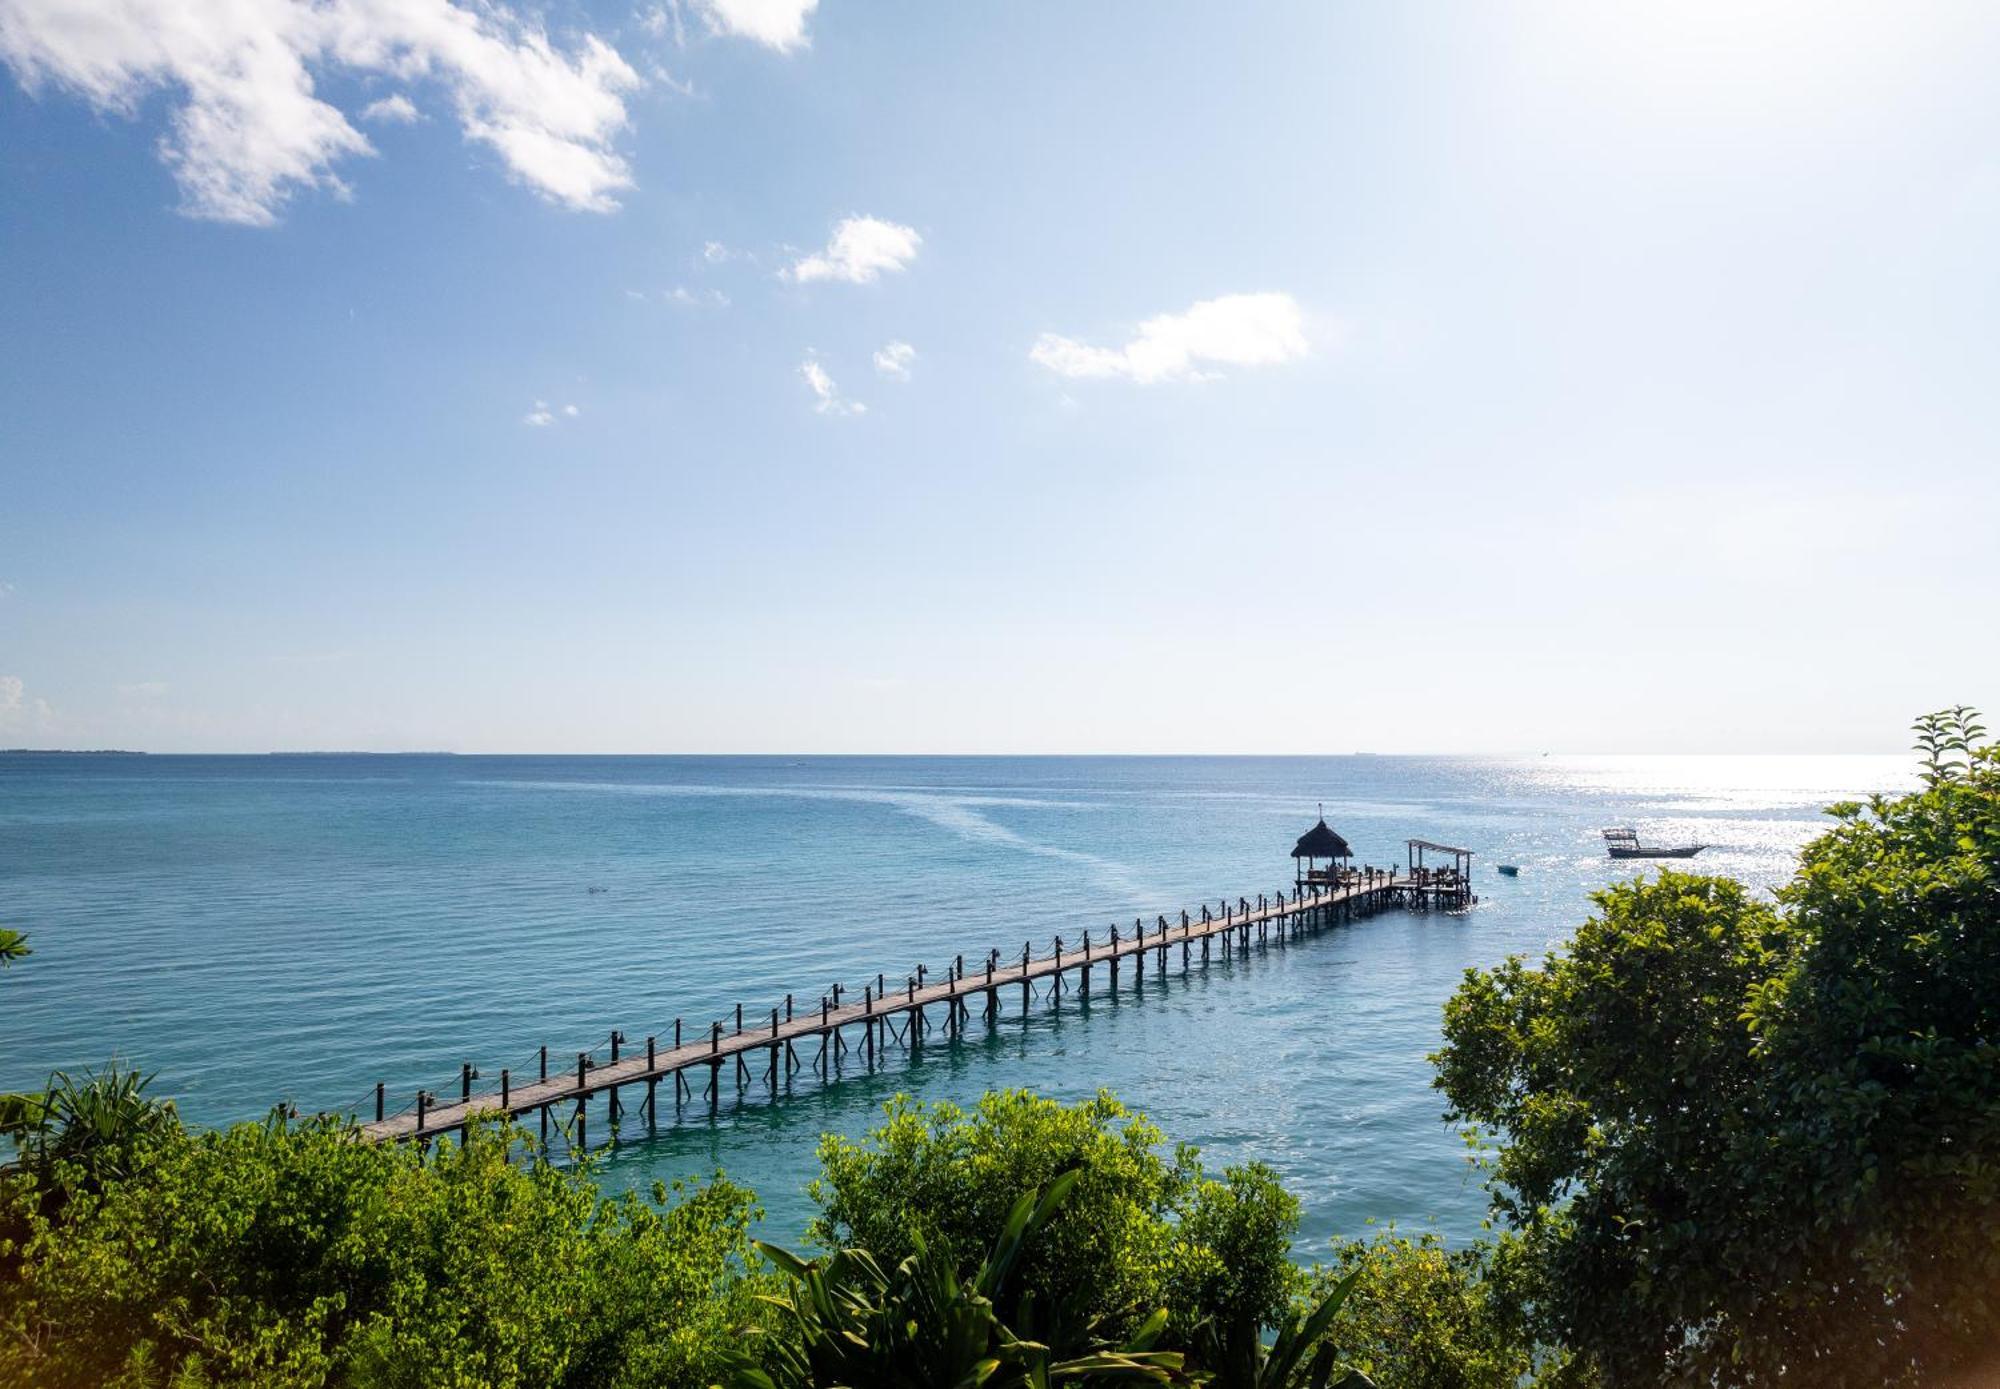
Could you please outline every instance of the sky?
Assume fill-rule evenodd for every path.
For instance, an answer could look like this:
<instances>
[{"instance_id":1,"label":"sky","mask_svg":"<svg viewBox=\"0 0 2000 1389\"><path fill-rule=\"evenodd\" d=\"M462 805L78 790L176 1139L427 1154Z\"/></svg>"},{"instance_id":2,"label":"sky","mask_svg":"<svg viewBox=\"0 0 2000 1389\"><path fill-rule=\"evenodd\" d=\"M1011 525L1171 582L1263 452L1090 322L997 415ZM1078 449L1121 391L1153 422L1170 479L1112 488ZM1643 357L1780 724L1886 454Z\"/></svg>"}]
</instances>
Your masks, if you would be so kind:
<instances>
[{"instance_id":1,"label":"sky","mask_svg":"<svg viewBox=\"0 0 2000 1389\"><path fill-rule=\"evenodd\" d=\"M2000 335L2000 10L1989 5L1667 4L923 4L898 0L505 0L0 0L0 745L202 751L1221 753L1897 751L1916 713L1961 701L2000 712Z\"/></svg>"}]
</instances>

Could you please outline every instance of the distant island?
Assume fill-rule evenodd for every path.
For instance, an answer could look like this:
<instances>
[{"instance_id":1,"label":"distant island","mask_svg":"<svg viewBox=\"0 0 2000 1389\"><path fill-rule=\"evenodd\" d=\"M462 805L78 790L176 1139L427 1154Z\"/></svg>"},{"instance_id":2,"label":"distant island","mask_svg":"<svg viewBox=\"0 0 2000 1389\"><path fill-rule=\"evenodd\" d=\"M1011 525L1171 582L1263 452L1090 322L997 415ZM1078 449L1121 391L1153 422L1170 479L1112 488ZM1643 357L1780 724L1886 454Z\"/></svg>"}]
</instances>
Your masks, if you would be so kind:
<instances>
[{"instance_id":1,"label":"distant island","mask_svg":"<svg viewBox=\"0 0 2000 1389\"><path fill-rule=\"evenodd\" d=\"M65 749L5 748L0 750L0 756L70 756L81 755L104 756L110 755L125 756L142 756L147 754L141 750L113 749Z\"/></svg>"}]
</instances>

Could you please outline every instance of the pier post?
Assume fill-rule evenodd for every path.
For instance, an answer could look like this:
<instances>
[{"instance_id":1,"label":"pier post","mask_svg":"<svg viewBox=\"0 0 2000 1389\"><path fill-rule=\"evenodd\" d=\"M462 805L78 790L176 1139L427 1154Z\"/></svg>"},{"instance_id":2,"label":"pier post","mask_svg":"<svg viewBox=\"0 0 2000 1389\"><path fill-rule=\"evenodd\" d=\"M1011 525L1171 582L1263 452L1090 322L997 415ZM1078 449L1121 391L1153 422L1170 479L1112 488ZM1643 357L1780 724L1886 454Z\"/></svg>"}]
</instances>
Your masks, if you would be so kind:
<instances>
[{"instance_id":1,"label":"pier post","mask_svg":"<svg viewBox=\"0 0 2000 1389\"><path fill-rule=\"evenodd\" d=\"M548 1050L546 1045L542 1045L539 1049L539 1079L545 1082L548 1078Z\"/></svg>"},{"instance_id":2,"label":"pier post","mask_svg":"<svg viewBox=\"0 0 2000 1389\"><path fill-rule=\"evenodd\" d=\"M682 1021L678 1016L675 1020L674 1041L674 1046L677 1051L682 1045Z\"/></svg>"},{"instance_id":3,"label":"pier post","mask_svg":"<svg viewBox=\"0 0 2000 1389\"><path fill-rule=\"evenodd\" d=\"M427 1117L429 1102L429 1097L427 1091L419 1090L416 1097L417 1113L417 1124L416 1132L419 1137L424 1133Z\"/></svg>"},{"instance_id":4,"label":"pier post","mask_svg":"<svg viewBox=\"0 0 2000 1389\"><path fill-rule=\"evenodd\" d=\"M579 1051L577 1055L577 1087L580 1093L586 1084L586 1075L588 1056L586 1052Z\"/></svg>"},{"instance_id":5,"label":"pier post","mask_svg":"<svg viewBox=\"0 0 2000 1389\"><path fill-rule=\"evenodd\" d=\"M1090 958L1091 945L1089 933L1086 929L1083 939L1083 954L1084 962L1080 971L1080 992L1083 997L1088 998L1090 991L1090 977L1091 973Z\"/></svg>"},{"instance_id":6,"label":"pier post","mask_svg":"<svg viewBox=\"0 0 2000 1389\"><path fill-rule=\"evenodd\" d=\"M510 1070L503 1068L500 1077L501 1110L506 1111L510 1106Z\"/></svg>"},{"instance_id":7,"label":"pier post","mask_svg":"<svg viewBox=\"0 0 2000 1389\"><path fill-rule=\"evenodd\" d=\"M616 1065L620 1057L620 1049L624 1039L621 1031L614 1029L610 1035L609 1043L610 1047L610 1063Z\"/></svg>"},{"instance_id":8,"label":"pier post","mask_svg":"<svg viewBox=\"0 0 2000 1389\"><path fill-rule=\"evenodd\" d=\"M375 1121L380 1124L385 1118L386 1098L386 1083L378 1080L375 1091Z\"/></svg>"},{"instance_id":9,"label":"pier post","mask_svg":"<svg viewBox=\"0 0 2000 1389\"><path fill-rule=\"evenodd\" d=\"M469 1102L471 1094L471 1083L474 1071L470 1061L462 1062L461 1073L461 1099L463 1104Z\"/></svg>"},{"instance_id":10,"label":"pier post","mask_svg":"<svg viewBox=\"0 0 2000 1389\"><path fill-rule=\"evenodd\" d=\"M1022 1009L1023 1017L1028 1013L1031 993L1027 972L1031 958L1031 944L1024 941L1021 984L1022 996Z\"/></svg>"},{"instance_id":11,"label":"pier post","mask_svg":"<svg viewBox=\"0 0 2000 1389\"><path fill-rule=\"evenodd\" d=\"M712 1024L711 1039L711 1055L719 1055L719 1043L722 1030L722 1026L719 1021Z\"/></svg>"}]
</instances>

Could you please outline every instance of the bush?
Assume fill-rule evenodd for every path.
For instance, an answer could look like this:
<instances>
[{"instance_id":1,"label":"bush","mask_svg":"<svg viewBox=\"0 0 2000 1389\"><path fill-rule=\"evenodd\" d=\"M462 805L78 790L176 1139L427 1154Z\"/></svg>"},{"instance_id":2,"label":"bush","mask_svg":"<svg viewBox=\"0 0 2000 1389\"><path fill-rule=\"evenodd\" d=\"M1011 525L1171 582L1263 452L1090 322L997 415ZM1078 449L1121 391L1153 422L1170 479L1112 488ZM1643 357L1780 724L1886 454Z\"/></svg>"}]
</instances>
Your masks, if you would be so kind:
<instances>
[{"instance_id":1,"label":"bush","mask_svg":"<svg viewBox=\"0 0 2000 1389\"><path fill-rule=\"evenodd\" d=\"M210 1133L175 1131L140 1150L131 1172L96 1189L73 1163L12 1175L2 1198L26 1230L15 1275L0 1290L0 1381L56 1385L259 1384L707 1385L732 1327L748 1318L747 1285L740 1280L754 1208L749 1193L721 1181L692 1191L602 1199L588 1176L536 1160L517 1131L477 1127L465 1147L445 1142L429 1157L410 1146L362 1143L349 1126L321 1120L294 1127L275 1122Z\"/></svg>"},{"instance_id":2,"label":"bush","mask_svg":"<svg viewBox=\"0 0 2000 1389\"><path fill-rule=\"evenodd\" d=\"M1167 1344L1186 1347L1204 1322L1222 1336L1274 1323L1286 1306L1296 1275L1289 1262L1289 1241L1298 1219L1297 1203L1262 1166L1231 1169L1220 1182L1206 1179L1194 1149L1184 1145L1164 1159L1162 1132L1106 1095L1070 1107L1018 1090L986 1095L971 1113L947 1103L926 1106L900 1097L889 1105L887 1121L859 1144L829 1135L819 1147L823 1175L810 1189L821 1210L809 1234L823 1248L860 1246L893 1265L926 1246L961 1269L973 1267L996 1242L1016 1201L1068 1172L1078 1173L1073 1191L1023 1258L999 1312L1008 1325L1030 1325L1063 1356L1079 1352L1095 1337L1122 1341L1162 1306L1171 1313ZM1022 1316L1020 1290L1033 1290L1037 1308Z\"/></svg>"},{"instance_id":3,"label":"bush","mask_svg":"<svg viewBox=\"0 0 2000 1389\"><path fill-rule=\"evenodd\" d=\"M1327 1342L1347 1361L1384 1389L1514 1389L1536 1365L1514 1312L1514 1301L1495 1273L1496 1246L1489 1244L1449 1250L1435 1234L1403 1236L1391 1229L1373 1239L1341 1242L1332 1263L1315 1269L1312 1288L1300 1305L1321 1297L1350 1274L1356 1280L1327 1334Z\"/></svg>"}]
</instances>

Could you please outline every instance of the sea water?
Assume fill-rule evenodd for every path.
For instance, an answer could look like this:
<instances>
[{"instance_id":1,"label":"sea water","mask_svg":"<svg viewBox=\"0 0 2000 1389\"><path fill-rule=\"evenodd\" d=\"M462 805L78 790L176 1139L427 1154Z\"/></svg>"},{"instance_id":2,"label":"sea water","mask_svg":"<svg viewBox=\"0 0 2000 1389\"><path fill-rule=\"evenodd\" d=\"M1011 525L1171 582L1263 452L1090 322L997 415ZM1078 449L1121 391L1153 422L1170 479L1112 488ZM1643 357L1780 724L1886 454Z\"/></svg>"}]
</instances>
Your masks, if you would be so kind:
<instances>
[{"instance_id":1,"label":"sea water","mask_svg":"<svg viewBox=\"0 0 2000 1389\"><path fill-rule=\"evenodd\" d=\"M1323 812L1365 864L1400 864L1411 836L1472 848L1478 907L1464 914L1391 912L1301 940L1156 974L1021 1006L1009 989L999 1021L885 1053L871 1074L855 1050L828 1083L802 1068L773 1097L759 1067L740 1091L728 1069L715 1111L663 1087L657 1128L630 1111L601 1169L612 1186L724 1171L761 1193L767 1237L795 1241L812 1208L805 1194L820 1133L861 1134L896 1093L968 1103L995 1087L1025 1087L1068 1100L1106 1088L1220 1165L1268 1162L1305 1206L1303 1253L1379 1221L1469 1238L1485 1211L1479 1180L1431 1082L1442 1005L1467 969L1558 947L1590 910L1590 892L1652 866L1608 861L1598 831L1635 823L1649 841L1711 844L1691 865L1769 890L1785 880L1829 802L1909 784L1905 758L946 758L0 755L0 924L28 931L36 954L0 976L0 1090L118 1059L146 1070L197 1124L260 1118L278 1103L371 1114L378 1079L397 1110L421 1087L455 1097L463 1061L478 1067L481 1087L536 1075L541 1045L557 1072L622 1029L628 1048L744 1015L752 1027L789 993L807 1010L837 981L855 996L880 973L899 986L917 967L1078 942L1163 914L1291 887L1290 845Z\"/></svg>"}]
</instances>

